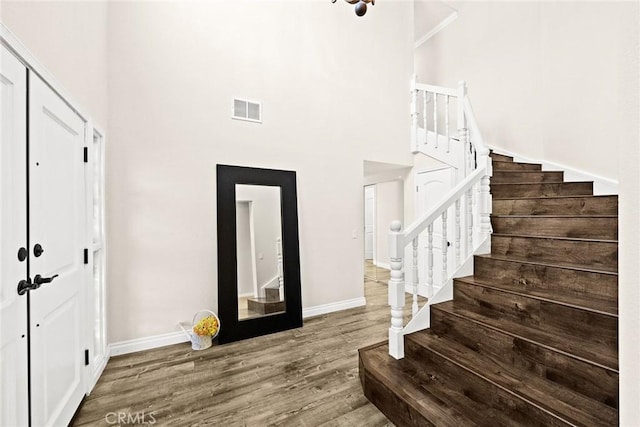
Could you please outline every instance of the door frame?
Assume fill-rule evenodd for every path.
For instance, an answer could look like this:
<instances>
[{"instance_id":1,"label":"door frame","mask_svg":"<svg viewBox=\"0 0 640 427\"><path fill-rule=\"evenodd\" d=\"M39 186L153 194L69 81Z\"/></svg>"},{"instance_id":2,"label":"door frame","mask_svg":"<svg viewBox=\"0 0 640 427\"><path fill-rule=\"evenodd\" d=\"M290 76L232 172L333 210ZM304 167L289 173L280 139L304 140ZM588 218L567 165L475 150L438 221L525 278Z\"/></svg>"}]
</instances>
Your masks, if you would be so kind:
<instances>
[{"instance_id":1,"label":"door frame","mask_svg":"<svg viewBox=\"0 0 640 427\"><path fill-rule=\"evenodd\" d=\"M88 151L89 163L85 164L85 181L88 189L86 209L88 213L86 224L86 237L85 246L92 255L93 244L92 240L93 216L92 196L93 182L91 164L94 134L98 134L101 138L102 146L102 159L104 163L104 150L106 138L106 134L101 126L97 125L89 113L80 103L76 101L64 87L44 65L35 57L16 35L12 33L4 23L0 22L0 43L6 47L28 70L42 79L82 120L85 126L84 145ZM96 361L89 357L90 363L82 371L85 394L89 394L104 369L109 358L109 347L106 341L107 335L106 296L107 280L106 275L106 263L107 243L105 238L106 232L106 212L104 200L105 182L105 169L103 163L97 178L101 181L100 186L102 193L101 217L103 234L102 249L102 265L105 269L103 273L103 291L101 296L105 309L102 313L101 323L104 327L104 346L102 360ZM85 318L82 324L83 329L81 333L85 340L85 348L91 348L89 338L93 337L93 319L89 317L93 311L84 309ZM89 256L84 276L87 285L92 284L94 265L93 256Z\"/></svg>"},{"instance_id":2,"label":"door frame","mask_svg":"<svg viewBox=\"0 0 640 427\"><path fill-rule=\"evenodd\" d=\"M373 225L372 238L372 261L375 267L377 264L377 249L376 251L377 243L377 211L377 184L376 183L363 186L363 198L364 204L363 208L364 217L363 238L363 260L366 253L366 246L365 248L366 240L366 192L368 187L372 188L373 197L372 218Z\"/></svg>"}]
</instances>

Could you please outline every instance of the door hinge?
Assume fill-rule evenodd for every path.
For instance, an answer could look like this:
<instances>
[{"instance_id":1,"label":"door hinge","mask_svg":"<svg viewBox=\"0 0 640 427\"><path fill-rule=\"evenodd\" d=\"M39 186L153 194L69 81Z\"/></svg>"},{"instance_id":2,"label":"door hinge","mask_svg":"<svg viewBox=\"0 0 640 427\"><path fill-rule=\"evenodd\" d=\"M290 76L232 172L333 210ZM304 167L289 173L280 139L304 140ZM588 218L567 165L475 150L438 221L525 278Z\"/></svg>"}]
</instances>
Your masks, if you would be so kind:
<instances>
[{"instance_id":1,"label":"door hinge","mask_svg":"<svg viewBox=\"0 0 640 427\"><path fill-rule=\"evenodd\" d=\"M416 192L419 192L419 186L416 186Z\"/></svg>"},{"instance_id":2,"label":"door hinge","mask_svg":"<svg viewBox=\"0 0 640 427\"><path fill-rule=\"evenodd\" d=\"M85 366L88 366L89 364L89 350L87 349L86 348L84 352L85 360Z\"/></svg>"},{"instance_id":3,"label":"door hinge","mask_svg":"<svg viewBox=\"0 0 640 427\"><path fill-rule=\"evenodd\" d=\"M84 260L84 264L88 264L89 262L89 253L88 249L85 248L83 252Z\"/></svg>"},{"instance_id":4,"label":"door hinge","mask_svg":"<svg viewBox=\"0 0 640 427\"><path fill-rule=\"evenodd\" d=\"M88 163L88 147L83 147L83 155L84 163Z\"/></svg>"}]
</instances>

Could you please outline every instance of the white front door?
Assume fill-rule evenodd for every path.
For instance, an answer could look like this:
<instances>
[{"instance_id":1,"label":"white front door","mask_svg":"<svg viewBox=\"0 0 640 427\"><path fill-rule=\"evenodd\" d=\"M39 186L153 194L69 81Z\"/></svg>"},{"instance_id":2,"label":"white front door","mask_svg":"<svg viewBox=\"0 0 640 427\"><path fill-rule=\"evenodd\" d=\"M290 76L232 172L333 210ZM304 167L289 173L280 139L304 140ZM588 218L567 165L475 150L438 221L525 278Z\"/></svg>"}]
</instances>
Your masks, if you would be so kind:
<instances>
[{"instance_id":1,"label":"white front door","mask_svg":"<svg viewBox=\"0 0 640 427\"><path fill-rule=\"evenodd\" d=\"M37 76L30 74L29 87L29 177L30 275L35 282L39 275L45 282L40 288L30 292L31 377L32 424L36 426L47 425L67 425L84 396L83 376L84 364L84 326L83 304L86 269L84 262L84 250L87 246L87 230L85 208L85 173L83 155L85 125L82 119Z\"/></svg>"},{"instance_id":2,"label":"white front door","mask_svg":"<svg viewBox=\"0 0 640 427\"><path fill-rule=\"evenodd\" d=\"M18 283L27 278L27 261L24 257L27 249L27 224L26 123L26 68L2 46L0 46L0 208L0 426L23 426L28 424L28 391L27 296L17 294ZM23 248L19 259L19 248Z\"/></svg>"},{"instance_id":3,"label":"white front door","mask_svg":"<svg viewBox=\"0 0 640 427\"><path fill-rule=\"evenodd\" d=\"M419 173L416 177L417 192L417 217L426 213L436 205L454 186L454 168L448 167L441 169ZM451 272L454 261L451 256L453 247L449 243L453 241L454 225L454 220L452 209L448 211L447 226L447 238L446 244L443 237L443 226L442 219L438 218L433 224L433 234L432 238L434 263L432 274L434 286L439 287L445 279L442 266L443 252L443 247L446 247L448 271ZM426 284L428 275L427 261L428 247L428 235L426 231L420 235L419 246L419 280L421 284Z\"/></svg>"},{"instance_id":4,"label":"white front door","mask_svg":"<svg viewBox=\"0 0 640 427\"><path fill-rule=\"evenodd\" d=\"M364 187L364 256L365 260L375 260L375 246L374 242L375 238L375 203L376 189L375 185L372 185Z\"/></svg>"}]
</instances>

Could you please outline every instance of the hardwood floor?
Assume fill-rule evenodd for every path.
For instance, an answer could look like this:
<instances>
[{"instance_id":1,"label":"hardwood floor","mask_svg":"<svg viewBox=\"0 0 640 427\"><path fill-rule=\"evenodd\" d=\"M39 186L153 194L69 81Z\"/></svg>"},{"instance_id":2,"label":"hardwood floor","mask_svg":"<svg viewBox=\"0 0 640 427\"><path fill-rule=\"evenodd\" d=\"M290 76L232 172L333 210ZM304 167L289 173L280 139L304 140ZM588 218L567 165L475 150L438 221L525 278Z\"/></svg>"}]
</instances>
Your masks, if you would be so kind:
<instances>
[{"instance_id":1,"label":"hardwood floor","mask_svg":"<svg viewBox=\"0 0 640 427\"><path fill-rule=\"evenodd\" d=\"M304 426L393 426L386 417L364 397L358 377L358 349L387 339L390 315L387 303L387 284L381 279L389 272L383 270L378 273L379 282L365 280L365 295L368 306L306 319L302 328L292 330L211 348L203 351L192 351L187 343L112 358L91 395L86 398L72 425L120 425L113 422L120 413L161 426L205 425L228 426L256 426L271 425Z\"/></svg>"}]
</instances>

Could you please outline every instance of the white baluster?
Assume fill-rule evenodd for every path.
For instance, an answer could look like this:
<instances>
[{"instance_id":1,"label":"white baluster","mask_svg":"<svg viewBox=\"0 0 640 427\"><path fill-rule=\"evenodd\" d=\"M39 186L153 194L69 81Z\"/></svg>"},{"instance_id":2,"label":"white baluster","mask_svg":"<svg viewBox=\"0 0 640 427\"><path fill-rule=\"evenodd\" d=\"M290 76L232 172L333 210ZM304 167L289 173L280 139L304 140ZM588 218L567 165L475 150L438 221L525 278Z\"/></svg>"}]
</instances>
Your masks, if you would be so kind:
<instances>
[{"instance_id":1,"label":"white baluster","mask_svg":"<svg viewBox=\"0 0 640 427\"><path fill-rule=\"evenodd\" d=\"M391 268L390 279L388 283L388 297L391 308L391 325L389 329L389 354L396 359L404 358L403 310L405 299L404 278L402 270L403 260L402 252L404 247L402 238L400 221L393 221L391 225L391 231L389 236L390 252L390 266Z\"/></svg>"},{"instance_id":2,"label":"white baluster","mask_svg":"<svg viewBox=\"0 0 640 427\"><path fill-rule=\"evenodd\" d=\"M445 103L445 121L446 143L446 152L449 153L450 151L450 131L449 126L450 128L449 121L449 106L450 96L446 94Z\"/></svg>"},{"instance_id":3,"label":"white baluster","mask_svg":"<svg viewBox=\"0 0 640 427\"><path fill-rule=\"evenodd\" d=\"M461 202L459 198L455 203L455 243L456 269L461 265L461 225L460 210Z\"/></svg>"},{"instance_id":4,"label":"white baluster","mask_svg":"<svg viewBox=\"0 0 640 427\"><path fill-rule=\"evenodd\" d=\"M438 146L438 124L437 103L437 93L433 92L433 117L434 125L435 143L435 147L437 150Z\"/></svg>"},{"instance_id":5,"label":"white baluster","mask_svg":"<svg viewBox=\"0 0 640 427\"><path fill-rule=\"evenodd\" d=\"M433 223L428 225L427 232L428 238L427 261L427 292L429 298L433 296L433 269L434 265L433 248Z\"/></svg>"},{"instance_id":6,"label":"white baluster","mask_svg":"<svg viewBox=\"0 0 640 427\"><path fill-rule=\"evenodd\" d=\"M467 256L471 255L474 249L473 246L473 223L472 200L472 196L473 190L471 187L466 193L466 197L467 225L466 223L467 229Z\"/></svg>"},{"instance_id":7,"label":"white baluster","mask_svg":"<svg viewBox=\"0 0 640 427\"><path fill-rule=\"evenodd\" d=\"M411 96L411 115L412 123L411 148L413 152L418 152L418 122L417 99L418 89L415 88L416 79L415 75L412 83Z\"/></svg>"},{"instance_id":8,"label":"white baluster","mask_svg":"<svg viewBox=\"0 0 640 427\"><path fill-rule=\"evenodd\" d=\"M419 237L417 237L412 240L413 246L413 295L412 312L412 316L416 316L418 312L418 286L419 282L418 269L418 249Z\"/></svg>"},{"instance_id":9,"label":"white baluster","mask_svg":"<svg viewBox=\"0 0 640 427\"><path fill-rule=\"evenodd\" d=\"M428 97L428 92L424 91L423 94L423 118L425 133L425 143L429 142L428 141L428 113L427 115L428 106L427 106L429 98Z\"/></svg>"},{"instance_id":10,"label":"white baluster","mask_svg":"<svg viewBox=\"0 0 640 427\"><path fill-rule=\"evenodd\" d=\"M281 238L276 238L277 260L278 273L279 293L279 299L282 300L284 299L284 283L283 262L282 243Z\"/></svg>"},{"instance_id":11,"label":"white baluster","mask_svg":"<svg viewBox=\"0 0 640 427\"><path fill-rule=\"evenodd\" d=\"M449 245L447 235L447 227L448 229L447 218L448 213L446 209L442 214L441 219L442 217L442 272L443 270L442 277L442 283L439 285L444 285L448 277L448 247Z\"/></svg>"}]
</instances>

